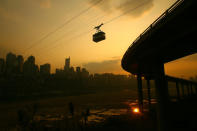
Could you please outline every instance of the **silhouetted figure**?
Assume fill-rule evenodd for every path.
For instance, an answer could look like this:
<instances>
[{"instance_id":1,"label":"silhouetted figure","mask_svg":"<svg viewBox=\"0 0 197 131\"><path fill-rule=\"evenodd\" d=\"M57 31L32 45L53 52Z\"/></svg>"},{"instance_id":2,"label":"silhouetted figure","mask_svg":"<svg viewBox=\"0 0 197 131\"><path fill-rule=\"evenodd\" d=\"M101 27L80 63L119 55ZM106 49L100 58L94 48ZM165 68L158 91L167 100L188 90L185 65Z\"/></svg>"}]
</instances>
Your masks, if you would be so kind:
<instances>
[{"instance_id":1,"label":"silhouetted figure","mask_svg":"<svg viewBox=\"0 0 197 131\"><path fill-rule=\"evenodd\" d=\"M86 110L86 111L84 119L85 120L85 124L86 124L88 120L88 116L90 115L90 111L88 107Z\"/></svg>"},{"instance_id":2,"label":"silhouetted figure","mask_svg":"<svg viewBox=\"0 0 197 131\"><path fill-rule=\"evenodd\" d=\"M29 123L30 119L29 119L27 111L23 109L20 109L20 111L19 109L17 113L18 117L18 123L19 125L22 129L26 127Z\"/></svg>"},{"instance_id":3,"label":"silhouetted figure","mask_svg":"<svg viewBox=\"0 0 197 131\"><path fill-rule=\"evenodd\" d=\"M88 120L88 116L90 116L90 111L88 107L85 112L82 112L82 116L84 120L84 124L86 125Z\"/></svg>"},{"instance_id":4,"label":"silhouetted figure","mask_svg":"<svg viewBox=\"0 0 197 131\"><path fill-rule=\"evenodd\" d=\"M87 116L91 115L90 114L90 109L88 108L87 107L86 112Z\"/></svg>"},{"instance_id":5,"label":"silhouetted figure","mask_svg":"<svg viewBox=\"0 0 197 131\"><path fill-rule=\"evenodd\" d=\"M74 106L72 102L71 102L67 105L69 105L69 111L73 118L74 114Z\"/></svg>"}]
</instances>

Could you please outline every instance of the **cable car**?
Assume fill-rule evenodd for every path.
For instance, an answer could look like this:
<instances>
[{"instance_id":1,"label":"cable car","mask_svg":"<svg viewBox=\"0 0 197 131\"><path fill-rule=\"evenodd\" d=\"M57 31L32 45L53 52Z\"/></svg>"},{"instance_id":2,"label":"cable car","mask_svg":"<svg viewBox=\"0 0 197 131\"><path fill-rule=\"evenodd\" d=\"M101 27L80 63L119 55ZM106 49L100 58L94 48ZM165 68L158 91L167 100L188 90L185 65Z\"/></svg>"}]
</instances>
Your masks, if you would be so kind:
<instances>
[{"instance_id":1,"label":"cable car","mask_svg":"<svg viewBox=\"0 0 197 131\"><path fill-rule=\"evenodd\" d=\"M100 25L95 27L94 29L98 30L97 31L93 36L93 41L95 42L99 42L103 40L105 40L106 36L105 38L105 33L104 32L100 30L100 28L103 24L103 23Z\"/></svg>"},{"instance_id":2,"label":"cable car","mask_svg":"<svg viewBox=\"0 0 197 131\"><path fill-rule=\"evenodd\" d=\"M100 31L96 33L93 35L93 41L95 42L99 42L103 40L105 40L105 33L102 31Z\"/></svg>"}]
</instances>

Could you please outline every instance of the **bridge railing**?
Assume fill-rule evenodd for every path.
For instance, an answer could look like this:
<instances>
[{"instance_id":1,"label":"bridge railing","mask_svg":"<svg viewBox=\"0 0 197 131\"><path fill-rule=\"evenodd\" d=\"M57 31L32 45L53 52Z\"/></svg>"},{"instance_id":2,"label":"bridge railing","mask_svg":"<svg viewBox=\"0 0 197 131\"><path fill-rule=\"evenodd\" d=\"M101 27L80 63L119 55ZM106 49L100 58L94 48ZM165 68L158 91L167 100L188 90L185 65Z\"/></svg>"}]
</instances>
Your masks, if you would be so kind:
<instances>
[{"instance_id":1,"label":"bridge railing","mask_svg":"<svg viewBox=\"0 0 197 131\"><path fill-rule=\"evenodd\" d=\"M177 7L185 0L178 0L169 8L161 15L147 28L146 27L145 31L140 34L129 47L130 49L131 47L132 46L138 42L136 41L138 41L144 37L146 35L160 22L165 18L166 18L168 14L170 14L174 9L175 11L176 7ZM127 55L127 52L126 53Z\"/></svg>"},{"instance_id":2,"label":"bridge railing","mask_svg":"<svg viewBox=\"0 0 197 131\"><path fill-rule=\"evenodd\" d=\"M188 80L180 78L178 78L170 76L166 76L167 83L168 82L172 82L176 84L176 88L177 100L179 100L185 98L189 96L192 96L197 95L197 82L195 81ZM170 90L169 89L173 87L167 87L169 91L170 94Z\"/></svg>"}]
</instances>

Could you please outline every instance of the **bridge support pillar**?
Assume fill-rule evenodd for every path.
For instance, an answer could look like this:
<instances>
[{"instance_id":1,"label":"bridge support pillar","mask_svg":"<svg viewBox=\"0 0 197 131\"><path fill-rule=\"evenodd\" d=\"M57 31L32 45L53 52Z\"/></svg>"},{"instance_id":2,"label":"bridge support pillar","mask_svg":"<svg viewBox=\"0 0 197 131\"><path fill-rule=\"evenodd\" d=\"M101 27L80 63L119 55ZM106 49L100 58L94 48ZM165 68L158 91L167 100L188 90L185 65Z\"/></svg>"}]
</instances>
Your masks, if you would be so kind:
<instances>
[{"instance_id":1,"label":"bridge support pillar","mask_svg":"<svg viewBox=\"0 0 197 131\"><path fill-rule=\"evenodd\" d=\"M193 92L193 86L194 85L190 84L191 95L195 94Z\"/></svg>"},{"instance_id":2,"label":"bridge support pillar","mask_svg":"<svg viewBox=\"0 0 197 131\"><path fill-rule=\"evenodd\" d=\"M189 83L187 83L187 92L188 94L186 95L190 96L190 92Z\"/></svg>"},{"instance_id":3,"label":"bridge support pillar","mask_svg":"<svg viewBox=\"0 0 197 131\"><path fill-rule=\"evenodd\" d=\"M183 99L185 96L184 89L184 85L185 84L181 83L182 95Z\"/></svg>"},{"instance_id":4,"label":"bridge support pillar","mask_svg":"<svg viewBox=\"0 0 197 131\"><path fill-rule=\"evenodd\" d=\"M180 100L180 94L179 85L178 81L176 81L176 85L177 95L177 99Z\"/></svg>"},{"instance_id":5,"label":"bridge support pillar","mask_svg":"<svg viewBox=\"0 0 197 131\"><path fill-rule=\"evenodd\" d=\"M195 85L195 94L197 97L197 85Z\"/></svg>"},{"instance_id":6,"label":"bridge support pillar","mask_svg":"<svg viewBox=\"0 0 197 131\"><path fill-rule=\"evenodd\" d=\"M151 109L151 96L150 85L150 81L151 80L147 79L147 88L148 98L149 110Z\"/></svg>"},{"instance_id":7,"label":"bridge support pillar","mask_svg":"<svg viewBox=\"0 0 197 131\"><path fill-rule=\"evenodd\" d=\"M142 78L141 74L138 74L137 76L138 90L138 102L140 111L143 112L143 97L142 84Z\"/></svg>"},{"instance_id":8,"label":"bridge support pillar","mask_svg":"<svg viewBox=\"0 0 197 131\"><path fill-rule=\"evenodd\" d=\"M158 131L168 131L168 123L167 125L168 119L168 111L169 101L168 92L167 83L164 70L164 64L157 64L154 69L155 69L155 82L156 88L157 104L157 111L158 127Z\"/></svg>"}]
</instances>

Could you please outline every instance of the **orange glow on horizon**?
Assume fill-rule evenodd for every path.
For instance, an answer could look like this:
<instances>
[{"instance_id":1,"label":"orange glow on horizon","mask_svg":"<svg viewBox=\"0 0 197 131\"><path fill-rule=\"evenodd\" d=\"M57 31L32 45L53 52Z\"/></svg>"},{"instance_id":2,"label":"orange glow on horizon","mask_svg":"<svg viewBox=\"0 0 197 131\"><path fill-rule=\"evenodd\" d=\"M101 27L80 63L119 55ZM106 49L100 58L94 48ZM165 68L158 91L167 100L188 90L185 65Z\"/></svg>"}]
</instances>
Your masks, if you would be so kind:
<instances>
[{"instance_id":1,"label":"orange glow on horizon","mask_svg":"<svg viewBox=\"0 0 197 131\"><path fill-rule=\"evenodd\" d=\"M92 73L100 73L104 72L118 74L129 74L121 68L121 59L125 52L134 40L167 9L177 0L169 0L149 1L149 6L144 7L137 10L126 13L125 11L137 8L136 3L140 3L137 0L129 6L124 4L128 0L123 0L111 1L108 6L108 2L103 1L96 6L96 4L92 9L90 2L81 0L71 1L58 1L46 0L28 1L24 1L20 0L16 2L10 2L11 0L0 1L0 20L2 24L0 24L0 48L0 58L6 58L6 54L10 52L27 57L31 55L35 56L36 60L36 64L41 65L41 64L50 63L53 74L57 68L63 68L65 59L69 56L71 56L71 66L78 66L89 65L88 71ZM92 40L92 36L96 31L88 31L91 30L97 25L109 22L102 27L102 29L106 34L106 40L96 44ZM178 69L185 66L170 66L168 72L172 73ZM195 75L192 69L189 73L179 74L179 76L183 75L188 77ZM188 65L193 65L195 71L197 63ZM119 4L123 5L124 8L119 8ZM87 8L89 11L80 12ZM70 19L70 23L66 21ZM82 15L76 15L78 14L84 14Z\"/></svg>"}]
</instances>

